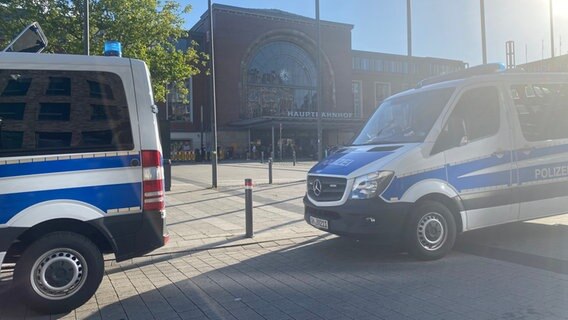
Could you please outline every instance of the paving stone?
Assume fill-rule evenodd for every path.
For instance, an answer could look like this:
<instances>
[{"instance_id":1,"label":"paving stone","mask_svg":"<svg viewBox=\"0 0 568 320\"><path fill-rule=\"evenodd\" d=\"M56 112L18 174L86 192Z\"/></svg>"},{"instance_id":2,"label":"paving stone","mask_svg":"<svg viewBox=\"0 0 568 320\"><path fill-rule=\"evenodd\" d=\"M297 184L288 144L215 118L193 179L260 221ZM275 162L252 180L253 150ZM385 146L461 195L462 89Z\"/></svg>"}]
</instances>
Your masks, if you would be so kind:
<instances>
[{"instance_id":1,"label":"paving stone","mask_svg":"<svg viewBox=\"0 0 568 320\"><path fill-rule=\"evenodd\" d=\"M62 315L43 316L32 313L11 295L0 295L0 320L9 319L80 318L93 319L272 319L276 320L347 319L467 319L489 320L496 319L566 319L568 314L568 275L540 268L456 252L439 261L417 262L403 254L382 251L376 246L343 239L316 230L303 222L303 199L305 184L302 180L308 165L288 177L296 179L274 185L258 184L254 189L255 238L244 240L244 194L240 182L234 185L221 185L218 190L204 189L211 174L203 174L204 166L174 166L174 189L167 193L169 228L173 243L148 256L119 263L105 260L106 274L96 296L75 311ZM228 174L257 176L265 173L265 166L231 164Z\"/></svg>"}]
</instances>

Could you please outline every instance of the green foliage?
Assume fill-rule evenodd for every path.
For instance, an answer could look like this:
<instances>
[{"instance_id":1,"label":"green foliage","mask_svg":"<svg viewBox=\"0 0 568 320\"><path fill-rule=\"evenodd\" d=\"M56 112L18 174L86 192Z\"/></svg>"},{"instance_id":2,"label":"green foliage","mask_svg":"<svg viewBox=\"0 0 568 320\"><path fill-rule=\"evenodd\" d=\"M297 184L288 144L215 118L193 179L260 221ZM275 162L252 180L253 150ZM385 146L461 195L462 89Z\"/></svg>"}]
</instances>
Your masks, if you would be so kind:
<instances>
[{"instance_id":1,"label":"green foliage","mask_svg":"<svg viewBox=\"0 0 568 320\"><path fill-rule=\"evenodd\" d=\"M182 7L176 1L138 0L90 0L90 40L91 54L102 54L105 40L116 40L122 42L123 56L144 60L148 65L151 73L155 99L159 101L165 101L167 83L175 83L178 91L183 94L188 93L184 85L184 80L198 73L206 67L207 57L193 42L187 51L177 50L175 44L178 39L187 37L187 32L183 28L184 21L182 15L190 12L191 6ZM0 47L4 46L26 26L34 21L38 21L47 36L49 43L46 52L56 53L83 54L83 12L84 0L0 0Z\"/></svg>"}]
</instances>

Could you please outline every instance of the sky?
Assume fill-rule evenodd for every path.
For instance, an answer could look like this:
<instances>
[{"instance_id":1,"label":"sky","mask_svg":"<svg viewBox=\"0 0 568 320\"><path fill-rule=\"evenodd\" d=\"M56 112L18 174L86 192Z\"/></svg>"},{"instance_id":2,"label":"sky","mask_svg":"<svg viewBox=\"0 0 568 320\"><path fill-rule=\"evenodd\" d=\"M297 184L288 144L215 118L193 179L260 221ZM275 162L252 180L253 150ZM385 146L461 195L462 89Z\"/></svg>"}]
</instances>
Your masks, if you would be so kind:
<instances>
[{"instance_id":1,"label":"sky","mask_svg":"<svg viewBox=\"0 0 568 320\"><path fill-rule=\"evenodd\" d=\"M480 10L480 0L412 0L412 50L414 56L433 57L461 60L473 66L482 63ZM505 62L505 41L515 41L517 64L548 58L551 56L549 0L485 0L486 36L488 62ZM352 37L352 49L399 54L407 54L406 21L406 0L320 0L320 18L324 20L353 24ZM315 17L315 1L305 0L211 0L216 3L248 8L263 8L278 9L308 17ZM553 11L555 55L568 54L568 0L552 0ZM177 0L184 4L192 5L192 12L184 16L186 22L185 26L189 29L207 9L207 0Z\"/></svg>"}]
</instances>

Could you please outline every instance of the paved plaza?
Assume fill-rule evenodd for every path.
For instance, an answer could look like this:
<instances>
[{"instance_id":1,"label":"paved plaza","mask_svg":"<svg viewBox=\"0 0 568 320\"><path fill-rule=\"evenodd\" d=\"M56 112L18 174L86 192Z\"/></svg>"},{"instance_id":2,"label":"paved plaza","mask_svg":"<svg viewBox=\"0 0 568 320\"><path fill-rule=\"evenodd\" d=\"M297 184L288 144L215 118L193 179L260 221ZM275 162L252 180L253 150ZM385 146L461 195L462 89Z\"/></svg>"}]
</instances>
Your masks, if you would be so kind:
<instances>
[{"instance_id":1,"label":"paved plaza","mask_svg":"<svg viewBox=\"0 0 568 320\"><path fill-rule=\"evenodd\" d=\"M304 222L302 200L305 190L305 173L313 163L274 163L274 184L268 185L267 164L249 163L221 163L219 169L219 189L210 189L211 173L209 165L174 165L172 190L167 194L168 226L172 238L170 244L146 256L119 263L114 262L111 255L106 257L106 274L96 295L82 307L63 315L38 315L26 308L10 290L10 271L0 274L0 319L276 319L568 319L568 217L564 216L508 225L464 234L454 251L442 260L430 262L417 261L392 248L340 238L314 229ZM243 181L246 177L254 179L254 239L244 239L244 198Z\"/></svg>"}]
</instances>

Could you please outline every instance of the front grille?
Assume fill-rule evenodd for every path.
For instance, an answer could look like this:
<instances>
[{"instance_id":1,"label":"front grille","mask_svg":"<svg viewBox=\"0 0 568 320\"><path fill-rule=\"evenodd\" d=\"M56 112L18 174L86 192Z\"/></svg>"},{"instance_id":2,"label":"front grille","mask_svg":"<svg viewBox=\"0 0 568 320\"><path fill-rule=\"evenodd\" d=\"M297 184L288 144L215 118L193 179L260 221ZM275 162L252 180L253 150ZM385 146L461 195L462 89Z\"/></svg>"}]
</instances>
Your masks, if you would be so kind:
<instances>
[{"instance_id":1,"label":"front grille","mask_svg":"<svg viewBox=\"0 0 568 320\"><path fill-rule=\"evenodd\" d=\"M346 179L344 178L325 177L319 176L308 176L307 183L307 187L308 195L313 199L317 201L337 201L341 199L344 193L346 186Z\"/></svg>"}]
</instances>

